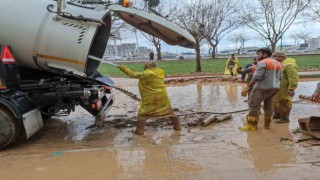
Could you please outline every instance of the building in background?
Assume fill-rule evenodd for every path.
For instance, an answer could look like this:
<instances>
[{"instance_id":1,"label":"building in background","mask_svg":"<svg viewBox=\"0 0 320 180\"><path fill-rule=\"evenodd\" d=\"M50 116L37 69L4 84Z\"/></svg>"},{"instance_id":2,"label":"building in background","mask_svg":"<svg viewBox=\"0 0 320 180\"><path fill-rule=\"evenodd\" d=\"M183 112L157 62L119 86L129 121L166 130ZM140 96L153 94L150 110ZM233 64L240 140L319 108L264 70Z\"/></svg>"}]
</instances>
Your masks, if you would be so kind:
<instances>
[{"instance_id":1,"label":"building in background","mask_svg":"<svg viewBox=\"0 0 320 180\"><path fill-rule=\"evenodd\" d=\"M320 49L320 36L316 38L311 38L307 40L308 48L308 50L316 50Z\"/></svg>"},{"instance_id":2,"label":"building in background","mask_svg":"<svg viewBox=\"0 0 320 180\"><path fill-rule=\"evenodd\" d=\"M120 32L119 31L117 32L112 34L109 39L106 50L104 54L104 59L114 60L123 59L128 59L139 58L139 59L148 57L149 53L153 50L146 48L148 47L137 47L137 43L122 43L122 40Z\"/></svg>"}]
</instances>

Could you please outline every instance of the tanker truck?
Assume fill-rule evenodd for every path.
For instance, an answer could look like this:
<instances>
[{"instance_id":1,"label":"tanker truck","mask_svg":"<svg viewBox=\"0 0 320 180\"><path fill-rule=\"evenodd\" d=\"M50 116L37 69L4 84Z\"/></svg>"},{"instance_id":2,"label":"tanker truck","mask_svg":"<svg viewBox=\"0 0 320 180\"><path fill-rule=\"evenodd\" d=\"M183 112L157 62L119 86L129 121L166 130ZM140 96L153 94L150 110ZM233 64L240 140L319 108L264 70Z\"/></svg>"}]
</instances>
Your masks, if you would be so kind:
<instances>
[{"instance_id":1,"label":"tanker truck","mask_svg":"<svg viewBox=\"0 0 320 180\"><path fill-rule=\"evenodd\" d=\"M127 23L144 32L157 37L169 44L192 48L195 41L189 32L160 16L149 11L144 11L129 7L130 3L125 0L113 3L109 2L99 6L99 8L90 8L84 7L59 0L29 0L25 1L17 0L1 0L0 13L0 107L0 148L5 147L17 139L27 139L43 128L43 120L52 116L69 115L79 105L95 117L109 111L114 101L114 97L112 93L113 81L96 70L101 62L109 38L113 16L117 16Z\"/></svg>"}]
</instances>

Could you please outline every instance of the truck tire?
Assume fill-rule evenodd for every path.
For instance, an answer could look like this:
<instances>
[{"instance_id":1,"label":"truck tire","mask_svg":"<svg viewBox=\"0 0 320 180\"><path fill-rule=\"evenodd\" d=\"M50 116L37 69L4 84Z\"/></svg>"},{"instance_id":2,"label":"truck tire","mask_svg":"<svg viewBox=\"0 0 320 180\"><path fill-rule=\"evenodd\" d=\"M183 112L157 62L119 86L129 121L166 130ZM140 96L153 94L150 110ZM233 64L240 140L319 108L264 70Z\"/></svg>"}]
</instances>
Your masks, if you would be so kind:
<instances>
[{"instance_id":1,"label":"truck tire","mask_svg":"<svg viewBox=\"0 0 320 180\"><path fill-rule=\"evenodd\" d=\"M179 60L184 60L184 58L185 57L181 56L180 55Z\"/></svg>"},{"instance_id":2,"label":"truck tire","mask_svg":"<svg viewBox=\"0 0 320 180\"><path fill-rule=\"evenodd\" d=\"M2 107L0 107L0 149L1 149L6 146L12 142L17 138L20 133L21 129L21 121L17 120L13 115L13 114L6 110Z\"/></svg>"}]
</instances>

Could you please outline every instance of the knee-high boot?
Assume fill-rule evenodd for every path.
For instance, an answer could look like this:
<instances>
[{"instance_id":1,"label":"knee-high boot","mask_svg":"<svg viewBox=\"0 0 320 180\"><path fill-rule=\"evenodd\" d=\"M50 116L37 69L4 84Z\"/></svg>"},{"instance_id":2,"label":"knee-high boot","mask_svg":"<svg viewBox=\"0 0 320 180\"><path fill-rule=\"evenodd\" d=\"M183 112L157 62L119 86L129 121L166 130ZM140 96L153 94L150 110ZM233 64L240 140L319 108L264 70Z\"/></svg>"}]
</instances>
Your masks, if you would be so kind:
<instances>
[{"instance_id":1,"label":"knee-high boot","mask_svg":"<svg viewBox=\"0 0 320 180\"><path fill-rule=\"evenodd\" d=\"M281 119L281 114L279 113L274 112L273 117L273 119Z\"/></svg>"},{"instance_id":2,"label":"knee-high boot","mask_svg":"<svg viewBox=\"0 0 320 180\"><path fill-rule=\"evenodd\" d=\"M272 116L269 116L265 115L264 118L264 127L265 129L269 129L270 128L270 124L271 122Z\"/></svg>"},{"instance_id":3,"label":"knee-high boot","mask_svg":"<svg viewBox=\"0 0 320 180\"><path fill-rule=\"evenodd\" d=\"M282 114L282 119L287 122L291 121L290 120L289 118L291 109L286 112Z\"/></svg>"},{"instance_id":4,"label":"knee-high boot","mask_svg":"<svg viewBox=\"0 0 320 180\"><path fill-rule=\"evenodd\" d=\"M136 130L135 131L134 133L138 135L144 135L144 131L145 123L146 120L144 118L140 118L138 117Z\"/></svg>"},{"instance_id":5,"label":"knee-high boot","mask_svg":"<svg viewBox=\"0 0 320 180\"><path fill-rule=\"evenodd\" d=\"M181 128L178 116L172 116L171 118L174 130L181 130Z\"/></svg>"},{"instance_id":6,"label":"knee-high boot","mask_svg":"<svg viewBox=\"0 0 320 180\"><path fill-rule=\"evenodd\" d=\"M246 131L250 131L257 130L257 125L259 120L259 116L251 116L247 115L246 120L247 118L247 125L244 126L239 128L241 130Z\"/></svg>"},{"instance_id":7,"label":"knee-high boot","mask_svg":"<svg viewBox=\"0 0 320 180\"><path fill-rule=\"evenodd\" d=\"M285 123L289 122L289 118L291 109L287 111L286 112L281 114L281 119L280 119L274 122L279 123Z\"/></svg>"}]
</instances>

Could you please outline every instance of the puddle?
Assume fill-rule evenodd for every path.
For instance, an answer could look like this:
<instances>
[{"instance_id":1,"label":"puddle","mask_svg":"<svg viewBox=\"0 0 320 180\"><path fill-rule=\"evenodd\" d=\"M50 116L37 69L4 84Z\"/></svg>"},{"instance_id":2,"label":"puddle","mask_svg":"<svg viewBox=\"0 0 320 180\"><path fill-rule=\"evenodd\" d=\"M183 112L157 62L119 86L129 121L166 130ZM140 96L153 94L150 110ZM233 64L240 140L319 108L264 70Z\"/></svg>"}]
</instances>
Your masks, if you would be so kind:
<instances>
[{"instance_id":1,"label":"puddle","mask_svg":"<svg viewBox=\"0 0 320 180\"><path fill-rule=\"evenodd\" d=\"M297 178L317 179L320 171L316 164L320 162L319 146L312 146L302 143L293 143L289 141L281 141L281 138L299 138L302 134L290 134L292 130L298 127L297 118L320 114L320 105L298 101L293 105L292 120L289 124L276 124L272 122L270 131L261 129L263 123L259 122L260 131L245 133L237 129L245 123L246 112L233 113L233 118L227 121L216 123L203 127L198 124L191 126L187 124L210 116L208 112L225 113L248 109L247 104L243 101L248 98L240 96L245 84L229 82L209 82L196 80L192 82L180 82L173 84L168 84L167 90L171 101L172 107L176 108L180 118L183 128L182 132L174 131L171 124L165 120L149 120L146 127L145 136L141 137L133 135L134 123L136 119L139 103L118 91L114 91L116 99L103 127L86 128L95 123L94 117L81 108L77 108L71 115L66 117L52 118L45 122L45 129L27 141L20 142L0 152L0 172L8 172L4 178L9 179L13 177L19 179L15 174L13 169L22 169L23 179L53 179L55 173L61 172L61 179L67 179L80 177L86 179L102 179L106 177L120 179L150 179L155 177L159 179L222 179L237 178L244 179ZM311 79L314 81L300 82L294 100L299 100L298 95L312 95L318 79ZM128 79L114 79L118 86L139 96L136 80ZM69 169L72 165L72 171L66 171L63 169ZM195 112L205 112L201 114L191 114ZM38 177L34 175L41 172Z\"/></svg>"}]
</instances>

